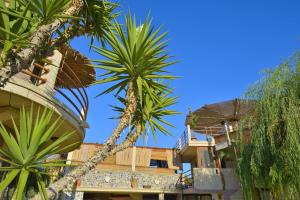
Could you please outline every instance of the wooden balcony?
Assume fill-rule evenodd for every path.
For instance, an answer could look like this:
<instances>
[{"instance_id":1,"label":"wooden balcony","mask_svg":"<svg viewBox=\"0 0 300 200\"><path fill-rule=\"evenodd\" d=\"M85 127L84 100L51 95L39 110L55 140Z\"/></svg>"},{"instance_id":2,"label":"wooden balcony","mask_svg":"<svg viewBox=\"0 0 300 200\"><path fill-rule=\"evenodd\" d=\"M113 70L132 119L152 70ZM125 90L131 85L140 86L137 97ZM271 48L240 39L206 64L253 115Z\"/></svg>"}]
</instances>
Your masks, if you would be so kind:
<instances>
[{"instance_id":1,"label":"wooden balcony","mask_svg":"<svg viewBox=\"0 0 300 200\"><path fill-rule=\"evenodd\" d=\"M202 140L197 139L196 135L197 133L194 136L192 133L189 126L188 125L185 131L184 131L182 135L178 140L174 147L174 148L181 157L181 162L190 162L198 156L197 153L199 149L208 149L208 147L213 147L215 144L213 138L210 138L207 140L206 141L202 139Z\"/></svg>"}]
</instances>

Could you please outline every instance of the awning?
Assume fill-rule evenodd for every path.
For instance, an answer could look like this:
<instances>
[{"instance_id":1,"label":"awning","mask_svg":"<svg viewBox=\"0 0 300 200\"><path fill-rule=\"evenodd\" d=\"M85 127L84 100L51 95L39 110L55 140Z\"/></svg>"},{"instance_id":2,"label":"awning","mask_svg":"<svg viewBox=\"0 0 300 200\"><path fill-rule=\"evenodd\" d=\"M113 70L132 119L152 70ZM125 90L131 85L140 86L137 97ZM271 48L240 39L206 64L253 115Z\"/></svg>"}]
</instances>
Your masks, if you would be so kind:
<instances>
[{"instance_id":1,"label":"awning","mask_svg":"<svg viewBox=\"0 0 300 200\"><path fill-rule=\"evenodd\" d=\"M196 132L204 133L206 134L217 135L222 133L224 129L224 122L228 122L229 124L233 124L238 121L243 117L248 114L252 113L254 106L254 101L245 100L239 99L235 99L227 101L211 104L205 105L199 109L189 114L186 119L186 124L190 125L192 130Z\"/></svg>"}]
</instances>

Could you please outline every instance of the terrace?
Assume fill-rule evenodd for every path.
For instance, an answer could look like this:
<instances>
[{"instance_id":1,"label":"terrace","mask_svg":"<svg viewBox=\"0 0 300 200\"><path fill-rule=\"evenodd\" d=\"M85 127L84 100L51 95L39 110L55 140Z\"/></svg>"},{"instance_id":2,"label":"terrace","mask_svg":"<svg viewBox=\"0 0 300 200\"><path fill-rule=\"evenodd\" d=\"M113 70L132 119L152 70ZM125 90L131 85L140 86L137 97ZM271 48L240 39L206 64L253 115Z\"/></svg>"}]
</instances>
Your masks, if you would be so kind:
<instances>
[{"instance_id":1,"label":"terrace","mask_svg":"<svg viewBox=\"0 0 300 200\"><path fill-rule=\"evenodd\" d=\"M184 195L203 194L223 194L224 199L234 196L238 199L241 198L240 186L238 178L235 171L235 161L225 157L220 157L219 151L229 151L230 148L235 141L238 130L238 122L243 116L252 111L252 102L247 102L243 100L235 99L233 100L214 104L206 105L187 116L186 123L186 128L174 147L180 156L181 162L190 165L182 168L187 171L182 172L177 182L176 187L182 190ZM248 132L244 130L246 136Z\"/></svg>"}]
</instances>

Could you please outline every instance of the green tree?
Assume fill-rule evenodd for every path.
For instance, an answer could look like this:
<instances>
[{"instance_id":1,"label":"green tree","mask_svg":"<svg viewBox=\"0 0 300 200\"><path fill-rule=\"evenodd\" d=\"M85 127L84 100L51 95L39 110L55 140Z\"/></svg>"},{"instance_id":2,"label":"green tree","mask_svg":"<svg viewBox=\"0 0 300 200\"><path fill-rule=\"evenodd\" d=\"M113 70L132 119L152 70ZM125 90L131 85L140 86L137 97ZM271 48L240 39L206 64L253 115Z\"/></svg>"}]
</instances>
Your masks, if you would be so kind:
<instances>
[{"instance_id":1,"label":"green tree","mask_svg":"<svg viewBox=\"0 0 300 200\"><path fill-rule=\"evenodd\" d=\"M300 120L299 112L300 102L300 63L299 59L294 59L280 65L273 70L268 71L263 79L248 90L247 98L251 100L255 100L255 110L253 115L248 117L241 123L243 127L250 127L250 143L240 145L241 155L239 161L240 173L241 181L246 199L256 199L258 194L263 199L270 199L277 200L281 199L294 200L299 199L300 193Z\"/></svg>"}]
</instances>

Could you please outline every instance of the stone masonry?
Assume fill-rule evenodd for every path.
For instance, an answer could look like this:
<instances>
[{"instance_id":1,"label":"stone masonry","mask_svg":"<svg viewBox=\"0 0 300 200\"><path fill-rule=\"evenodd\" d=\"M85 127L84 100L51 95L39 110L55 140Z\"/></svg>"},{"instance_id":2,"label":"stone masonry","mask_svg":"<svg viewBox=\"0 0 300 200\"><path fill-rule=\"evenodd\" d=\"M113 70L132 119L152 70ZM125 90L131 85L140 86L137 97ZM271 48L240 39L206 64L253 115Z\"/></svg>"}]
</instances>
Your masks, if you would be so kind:
<instances>
[{"instance_id":1,"label":"stone masonry","mask_svg":"<svg viewBox=\"0 0 300 200\"><path fill-rule=\"evenodd\" d=\"M159 190L163 192L178 192L176 188L176 182L178 181L180 174L160 174L137 172L123 171L119 171L101 170L97 169L92 171L91 171L82 178L80 182L80 188L89 188L114 189L128 189L129 193L131 189L144 190L142 189L153 190ZM83 200L84 192L74 191L70 192L66 192L59 198L66 200Z\"/></svg>"},{"instance_id":2,"label":"stone masonry","mask_svg":"<svg viewBox=\"0 0 300 200\"><path fill-rule=\"evenodd\" d=\"M179 178L179 174L160 174L148 173L138 172L118 171L98 170L98 169L90 172L85 176L81 179L81 183L80 187L85 188L104 188L106 189L111 188L118 189L116 188L125 189L131 189L129 188L138 189L150 189L166 191L175 191L176 189L175 185Z\"/></svg>"}]
</instances>

